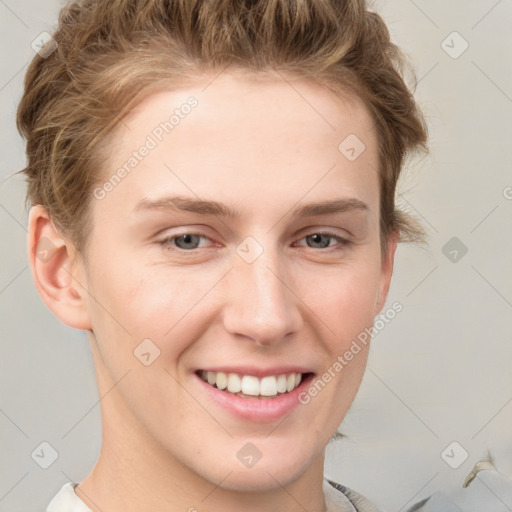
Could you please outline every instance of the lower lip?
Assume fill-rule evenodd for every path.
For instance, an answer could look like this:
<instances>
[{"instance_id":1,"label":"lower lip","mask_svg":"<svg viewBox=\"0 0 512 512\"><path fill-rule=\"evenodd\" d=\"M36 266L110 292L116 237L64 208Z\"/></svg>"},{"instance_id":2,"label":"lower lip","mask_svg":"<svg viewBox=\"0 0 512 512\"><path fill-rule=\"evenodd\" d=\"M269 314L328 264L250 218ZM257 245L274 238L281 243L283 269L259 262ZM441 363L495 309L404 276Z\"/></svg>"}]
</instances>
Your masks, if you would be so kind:
<instances>
[{"instance_id":1,"label":"lower lip","mask_svg":"<svg viewBox=\"0 0 512 512\"><path fill-rule=\"evenodd\" d=\"M290 392L277 395L275 398L265 398L259 399L247 398L243 398L229 392L220 390L203 381L196 373L195 376L209 398L231 413L243 419L255 422L270 422L278 420L287 415L296 407L300 404L299 399L300 393L308 387L310 382L313 378L313 374L309 374L299 385L299 386Z\"/></svg>"}]
</instances>

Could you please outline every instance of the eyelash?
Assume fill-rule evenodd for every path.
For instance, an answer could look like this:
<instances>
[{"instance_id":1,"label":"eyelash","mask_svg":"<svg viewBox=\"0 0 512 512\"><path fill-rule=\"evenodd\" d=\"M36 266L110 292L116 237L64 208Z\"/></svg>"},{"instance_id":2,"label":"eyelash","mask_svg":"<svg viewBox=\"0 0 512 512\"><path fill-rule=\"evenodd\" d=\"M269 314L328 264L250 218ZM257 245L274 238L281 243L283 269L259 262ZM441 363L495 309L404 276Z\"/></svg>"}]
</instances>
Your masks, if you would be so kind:
<instances>
[{"instance_id":1,"label":"eyelash","mask_svg":"<svg viewBox=\"0 0 512 512\"><path fill-rule=\"evenodd\" d=\"M159 243L167 250L172 252L187 253L194 253L201 248L197 248L188 250L179 248L173 245L172 243L175 239L180 238L186 235L190 235L206 239L210 238L200 233L190 232L186 232L181 234L171 236L164 239ZM334 233L327 231L320 231L316 232L313 232L302 237L301 240L314 235L322 235L336 240L342 247L332 249L333 246L328 246L324 248L317 248L323 252L333 252L342 250L351 244L351 242ZM307 247L314 250L315 248Z\"/></svg>"}]
</instances>

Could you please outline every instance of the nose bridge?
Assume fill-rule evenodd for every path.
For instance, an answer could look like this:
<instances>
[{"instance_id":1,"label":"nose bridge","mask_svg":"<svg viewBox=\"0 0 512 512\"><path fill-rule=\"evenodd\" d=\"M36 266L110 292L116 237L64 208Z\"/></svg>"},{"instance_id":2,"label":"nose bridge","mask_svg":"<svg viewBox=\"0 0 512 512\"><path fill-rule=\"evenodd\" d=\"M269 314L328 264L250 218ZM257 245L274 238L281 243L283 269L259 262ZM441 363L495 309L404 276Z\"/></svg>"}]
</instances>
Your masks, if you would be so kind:
<instances>
[{"instance_id":1,"label":"nose bridge","mask_svg":"<svg viewBox=\"0 0 512 512\"><path fill-rule=\"evenodd\" d=\"M290 283L287 283L289 273L283 255L279 253L279 249L269 242L256 241L253 237L248 237L237 248L234 257L233 269L231 279L230 307L225 316L225 326L231 333L248 337L259 344L270 344L280 341L288 334L298 329L300 318L294 294L292 293Z\"/></svg>"}]
</instances>

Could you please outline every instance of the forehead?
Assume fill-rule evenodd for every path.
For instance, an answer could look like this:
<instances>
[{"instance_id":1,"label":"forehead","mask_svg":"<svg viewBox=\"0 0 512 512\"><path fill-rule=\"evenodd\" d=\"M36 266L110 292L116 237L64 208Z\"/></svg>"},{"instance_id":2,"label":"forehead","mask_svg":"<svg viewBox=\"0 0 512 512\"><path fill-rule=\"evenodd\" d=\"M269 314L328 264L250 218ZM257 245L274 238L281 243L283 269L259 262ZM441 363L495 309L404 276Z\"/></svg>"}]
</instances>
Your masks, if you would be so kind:
<instances>
[{"instance_id":1,"label":"forehead","mask_svg":"<svg viewBox=\"0 0 512 512\"><path fill-rule=\"evenodd\" d=\"M378 195L378 154L373 121L366 107L355 95L345 95L343 100L318 83L281 74L224 72L219 75L203 76L196 83L180 89L152 91L125 118L111 138L109 162L103 178L108 178L133 157L133 153L144 146L152 148L138 159L126 178L108 198L135 204L143 197L154 197L158 190L207 198L222 195L227 199L230 191L239 191L235 199L249 201L251 197L267 197L283 203L283 191L289 191L287 202L297 201L307 193L313 201L324 194L355 196L370 204Z\"/></svg>"},{"instance_id":2,"label":"forehead","mask_svg":"<svg viewBox=\"0 0 512 512\"><path fill-rule=\"evenodd\" d=\"M311 135L331 132L336 134L335 138L350 128L365 135L374 129L373 120L364 103L353 93L341 90L338 96L317 81L280 72L233 71L198 76L196 81L189 78L186 86L172 90L161 87L143 95L141 100L124 119L119 128L118 136L147 121L146 131L156 119L166 120L193 96L201 106L193 111L194 131L202 130L204 134L214 135L219 133L219 127L242 130L241 135L253 128L257 128L251 135L263 135L267 132L275 132L285 127L283 135L305 129Z\"/></svg>"}]
</instances>

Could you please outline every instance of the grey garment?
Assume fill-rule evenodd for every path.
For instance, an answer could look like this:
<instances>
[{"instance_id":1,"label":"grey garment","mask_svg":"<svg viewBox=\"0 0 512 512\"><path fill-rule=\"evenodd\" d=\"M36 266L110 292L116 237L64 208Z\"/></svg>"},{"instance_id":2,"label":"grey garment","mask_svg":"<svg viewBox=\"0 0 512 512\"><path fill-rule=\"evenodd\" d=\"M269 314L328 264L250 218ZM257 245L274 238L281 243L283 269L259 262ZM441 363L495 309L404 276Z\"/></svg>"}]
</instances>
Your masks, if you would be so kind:
<instances>
[{"instance_id":1,"label":"grey garment","mask_svg":"<svg viewBox=\"0 0 512 512\"><path fill-rule=\"evenodd\" d=\"M337 483L324 479L323 489L327 507L327 512L381 512L360 494ZM75 487L79 484L76 482L68 482L62 486L60 490L47 507L46 512L92 512L78 496L75 492Z\"/></svg>"},{"instance_id":2,"label":"grey garment","mask_svg":"<svg viewBox=\"0 0 512 512\"><path fill-rule=\"evenodd\" d=\"M324 479L324 493L326 500L328 512L343 512L347 511L356 512L384 512L380 509L379 509L369 501L362 495L351 489L328 479ZM332 496L337 497L339 504L337 508L333 507L331 509L329 499ZM329 488L335 489L334 494Z\"/></svg>"},{"instance_id":3,"label":"grey garment","mask_svg":"<svg viewBox=\"0 0 512 512\"><path fill-rule=\"evenodd\" d=\"M466 482L467 486L449 490L436 492L428 498L409 508L407 512L512 512L512 480L494 469L487 469L474 472Z\"/></svg>"}]
</instances>

